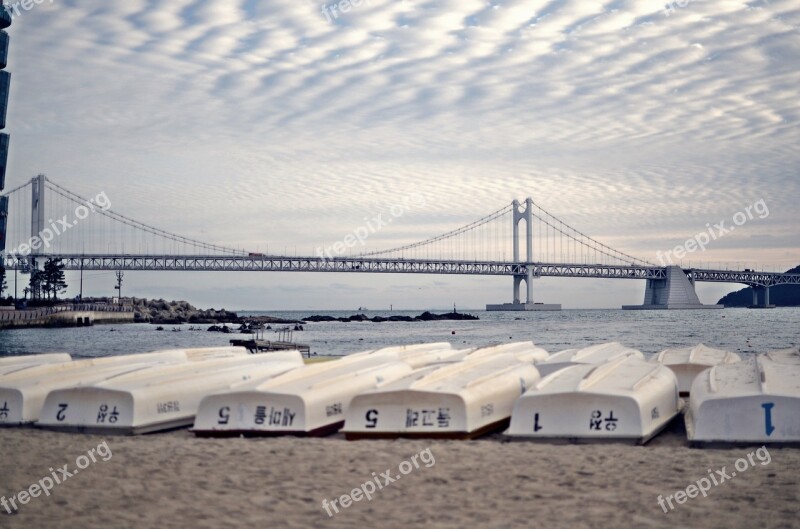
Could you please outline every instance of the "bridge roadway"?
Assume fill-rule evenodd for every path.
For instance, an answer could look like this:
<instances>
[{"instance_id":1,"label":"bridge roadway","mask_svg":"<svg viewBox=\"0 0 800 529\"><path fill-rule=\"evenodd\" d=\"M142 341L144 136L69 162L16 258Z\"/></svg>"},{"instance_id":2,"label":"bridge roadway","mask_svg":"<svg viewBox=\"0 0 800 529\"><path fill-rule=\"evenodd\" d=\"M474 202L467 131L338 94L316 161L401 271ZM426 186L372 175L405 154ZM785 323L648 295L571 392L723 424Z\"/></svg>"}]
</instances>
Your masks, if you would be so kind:
<instances>
[{"instance_id":1,"label":"bridge roadway","mask_svg":"<svg viewBox=\"0 0 800 529\"><path fill-rule=\"evenodd\" d=\"M654 266L585 264L518 263L485 261L429 260L392 258L355 257L326 259L321 257L251 256L110 255L38 254L34 256L19 257L6 254L4 261L7 270L30 270L30 259L36 259L41 267L45 260L51 258L61 259L66 270L105 271L150 271L311 272L473 275L494 276L527 276L528 266L533 267L533 277L559 277L621 279L665 279L667 268ZM696 269L683 269L691 281L699 282L740 283L752 286L769 287L784 284L800 284L800 274L791 274L767 272Z\"/></svg>"}]
</instances>

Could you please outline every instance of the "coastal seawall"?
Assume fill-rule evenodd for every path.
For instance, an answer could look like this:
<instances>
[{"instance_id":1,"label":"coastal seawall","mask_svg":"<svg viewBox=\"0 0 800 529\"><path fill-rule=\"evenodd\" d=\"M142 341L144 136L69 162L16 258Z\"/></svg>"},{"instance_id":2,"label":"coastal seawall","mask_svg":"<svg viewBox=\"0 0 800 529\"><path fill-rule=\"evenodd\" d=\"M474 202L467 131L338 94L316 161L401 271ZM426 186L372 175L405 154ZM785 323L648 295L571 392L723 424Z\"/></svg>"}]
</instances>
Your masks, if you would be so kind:
<instances>
[{"instance_id":1,"label":"coastal seawall","mask_svg":"<svg viewBox=\"0 0 800 529\"><path fill-rule=\"evenodd\" d=\"M92 305L84 306L78 305L73 307L67 306L51 307L27 310L6 310L0 311L0 329L21 328L90 326L95 324L118 323L134 323L134 311L127 307Z\"/></svg>"}]
</instances>

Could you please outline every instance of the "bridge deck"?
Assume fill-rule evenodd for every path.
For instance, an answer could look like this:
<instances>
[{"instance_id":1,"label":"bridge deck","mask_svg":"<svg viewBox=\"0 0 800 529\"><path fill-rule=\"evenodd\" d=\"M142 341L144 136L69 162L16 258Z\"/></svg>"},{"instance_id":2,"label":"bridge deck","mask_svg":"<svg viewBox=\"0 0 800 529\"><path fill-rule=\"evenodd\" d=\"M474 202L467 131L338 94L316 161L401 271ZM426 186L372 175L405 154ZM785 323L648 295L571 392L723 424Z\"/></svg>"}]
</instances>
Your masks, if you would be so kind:
<instances>
[{"instance_id":1,"label":"bridge deck","mask_svg":"<svg viewBox=\"0 0 800 529\"><path fill-rule=\"evenodd\" d=\"M533 277L563 277L617 279L665 279L667 268L636 265L613 265L566 263L515 263L509 262L399 259L359 257L326 259L319 257L249 256L194 256L90 255L39 254L34 256L20 257L6 254L4 261L7 270L30 270L32 258L41 263L50 258L62 259L66 270L107 271L174 271L285 272L430 274L500 276L527 275L529 266L533 268ZM800 274L773 273L769 272L693 269L684 269L691 280L699 282L740 283L753 286L773 286L783 284L800 284Z\"/></svg>"}]
</instances>

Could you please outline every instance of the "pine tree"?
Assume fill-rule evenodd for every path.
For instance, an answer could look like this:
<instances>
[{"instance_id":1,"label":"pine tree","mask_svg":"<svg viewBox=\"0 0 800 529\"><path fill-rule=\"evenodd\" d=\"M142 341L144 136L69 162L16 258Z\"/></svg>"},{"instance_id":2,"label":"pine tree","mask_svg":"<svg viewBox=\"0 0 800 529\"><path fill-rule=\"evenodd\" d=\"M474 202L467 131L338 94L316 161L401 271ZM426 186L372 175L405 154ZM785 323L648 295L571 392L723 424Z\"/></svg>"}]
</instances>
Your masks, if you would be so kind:
<instances>
[{"instance_id":1,"label":"pine tree","mask_svg":"<svg viewBox=\"0 0 800 529\"><path fill-rule=\"evenodd\" d=\"M58 294L66 292L67 284L65 280L64 265L60 259L48 259L45 264L43 274L44 284L43 288L48 295L48 299L58 300Z\"/></svg>"},{"instance_id":2,"label":"pine tree","mask_svg":"<svg viewBox=\"0 0 800 529\"><path fill-rule=\"evenodd\" d=\"M35 300L40 299L42 290L43 274L41 270L35 268L31 270L29 285L29 289L31 296L31 300Z\"/></svg>"}]
</instances>

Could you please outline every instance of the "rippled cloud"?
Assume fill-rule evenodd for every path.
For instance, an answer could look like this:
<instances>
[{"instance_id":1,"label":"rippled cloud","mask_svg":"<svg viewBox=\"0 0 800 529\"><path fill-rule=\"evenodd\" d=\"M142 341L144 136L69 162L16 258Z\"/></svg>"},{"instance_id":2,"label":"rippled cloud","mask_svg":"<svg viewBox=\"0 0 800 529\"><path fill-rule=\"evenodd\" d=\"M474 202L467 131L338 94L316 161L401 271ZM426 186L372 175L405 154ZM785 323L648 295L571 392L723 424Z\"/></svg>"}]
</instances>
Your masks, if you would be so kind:
<instances>
[{"instance_id":1,"label":"rippled cloud","mask_svg":"<svg viewBox=\"0 0 800 529\"><path fill-rule=\"evenodd\" d=\"M529 195L552 212L614 246L648 258L745 205L764 197L774 214L737 240L725 241L741 255L756 250L766 261L789 264L800 260L797 224L800 67L800 1L685 1L667 16L664 0L579 2L575 0L350 0L347 12L334 0L228 0L224 2L132 0L121 2L59 0L42 4L17 18L11 30L14 84L8 125L14 136L11 177L20 181L42 170L66 186L89 193L101 184L122 211L191 235L253 247L296 245L309 249L339 239L382 199L423 191L428 206L400 235L387 233L387 243L426 238ZM764 250L758 239L769 235L777 245ZM721 247L709 260L736 257ZM336 4L338 17L327 17L324 8Z\"/></svg>"}]
</instances>

